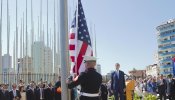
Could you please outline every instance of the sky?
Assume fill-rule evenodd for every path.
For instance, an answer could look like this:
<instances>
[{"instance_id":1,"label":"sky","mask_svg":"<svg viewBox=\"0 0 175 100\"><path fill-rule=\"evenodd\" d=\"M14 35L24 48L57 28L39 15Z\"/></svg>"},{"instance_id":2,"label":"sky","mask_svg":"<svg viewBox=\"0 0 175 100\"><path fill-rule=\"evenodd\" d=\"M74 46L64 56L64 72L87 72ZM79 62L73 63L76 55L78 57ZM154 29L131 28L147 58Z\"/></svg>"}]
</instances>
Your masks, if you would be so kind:
<instances>
[{"instance_id":1,"label":"sky","mask_svg":"<svg viewBox=\"0 0 175 100\"><path fill-rule=\"evenodd\" d=\"M157 50L157 42L156 27L162 23L170 19L175 19L174 7L175 1L173 0L82 0L83 7L84 11L87 21L89 30L90 34L94 36L94 33L96 33L97 49L97 53L98 63L101 64L102 74L105 74L115 69L115 63L120 63L121 69L126 73L134 68L139 69L143 69L147 66L155 63L154 59L154 55ZM9 0L10 30L10 54L13 55L13 44L14 38L13 38L15 31L16 24L15 19L16 14L15 11L15 0ZM3 50L2 49L3 54L7 52L6 45L7 41L6 40L6 17L7 19L6 13L6 1L8 0L3 0L3 31L2 29L3 34L2 38ZM37 34L38 26L38 19L40 8L40 0L33 0L33 11L35 34ZM25 0L18 0L18 26L20 30L23 11L25 15ZM49 28L53 36L53 16L54 12L53 8L54 0L49 0ZM73 16L76 4L76 0L68 0L69 20L69 24ZM43 22L45 31L46 33L46 0L43 0ZM28 32L30 32L31 27L31 23L30 0L28 0ZM59 8L57 5L56 10L56 22L58 22L59 14ZM57 31L58 29L58 24L56 23ZM56 4L60 0L56 0ZM95 25L95 31L93 30ZM94 37L92 40L94 41Z\"/></svg>"}]
</instances>

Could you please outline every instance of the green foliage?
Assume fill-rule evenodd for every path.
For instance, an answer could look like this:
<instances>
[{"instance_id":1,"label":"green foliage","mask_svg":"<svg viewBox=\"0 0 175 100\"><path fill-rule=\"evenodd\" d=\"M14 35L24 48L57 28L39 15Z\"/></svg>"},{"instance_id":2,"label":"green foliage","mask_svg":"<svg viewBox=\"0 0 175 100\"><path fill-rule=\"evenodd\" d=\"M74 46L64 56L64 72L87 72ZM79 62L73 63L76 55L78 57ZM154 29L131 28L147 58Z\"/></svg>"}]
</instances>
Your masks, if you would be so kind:
<instances>
[{"instance_id":1,"label":"green foliage","mask_svg":"<svg viewBox=\"0 0 175 100\"><path fill-rule=\"evenodd\" d=\"M134 96L134 100L141 100L140 96L138 96L135 92Z\"/></svg>"},{"instance_id":2,"label":"green foliage","mask_svg":"<svg viewBox=\"0 0 175 100\"><path fill-rule=\"evenodd\" d=\"M113 95L109 97L108 96L108 100L114 100L114 95Z\"/></svg>"},{"instance_id":3,"label":"green foliage","mask_svg":"<svg viewBox=\"0 0 175 100\"><path fill-rule=\"evenodd\" d=\"M157 100L157 97L155 95L149 94L145 96L144 100Z\"/></svg>"},{"instance_id":4,"label":"green foliage","mask_svg":"<svg viewBox=\"0 0 175 100\"><path fill-rule=\"evenodd\" d=\"M144 99L145 100L157 100L157 97L156 96L151 94L148 94L143 97ZM134 94L134 100L141 100L141 97L136 94Z\"/></svg>"}]
</instances>

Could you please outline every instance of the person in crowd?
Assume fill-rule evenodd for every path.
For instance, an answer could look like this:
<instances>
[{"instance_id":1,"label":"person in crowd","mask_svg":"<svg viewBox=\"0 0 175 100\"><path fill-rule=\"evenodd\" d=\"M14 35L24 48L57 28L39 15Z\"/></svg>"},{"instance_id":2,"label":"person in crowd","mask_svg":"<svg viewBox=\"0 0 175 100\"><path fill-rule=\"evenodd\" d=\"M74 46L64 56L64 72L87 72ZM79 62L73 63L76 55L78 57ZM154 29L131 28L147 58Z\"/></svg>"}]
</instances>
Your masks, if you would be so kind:
<instances>
[{"instance_id":1,"label":"person in crowd","mask_svg":"<svg viewBox=\"0 0 175 100\"><path fill-rule=\"evenodd\" d=\"M102 81L102 77L100 73L99 75L98 71L97 73L94 67L96 66L96 58L91 56L84 56L84 61L86 70L84 71L86 72L79 73L81 74L72 80L74 81L68 80L67 79L68 88L71 89L79 85L81 86L80 95L80 100L97 100L101 99L99 97L99 91Z\"/></svg>"},{"instance_id":2,"label":"person in crowd","mask_svg":"<svg viewBox=\"0 0 175 100\"><path fill-rule=\"evenodd\" d=\"M54 96L55 100L61 100L61 75L60 77L59 75L58 80L55 84L54 88L55 92L54 91L55 96L54 94L55 98Z\"/></svg>"},{"instance_id":3,"label":"person in crowd","mask_svg":"<svg viewBox=\"0 0 175 100\"><path fill-rule=\"evenodd\" d=\"M160 100L162 100L162 98L165 98L163 100L166 100L166 96L167 84L166 80L165 80L163 75L162 74L157 82L158 89L158 93L160 97Z\"/></svg>"},{"instance_id":4,"label":"person in crowd","mask_svg":"<svg viewBox=\"0 0 175 100\"><path fill-rule=\"evenodd\" d=\"M168 99L173 100L175 100L175 78L171 78L170 87L171 87L170 90L170 98Z\"/></svg>"},{"instance_id":5,"label":"person in crowd","mask_svg":"<svg viewBox=\"0 0 175 100\"><path fill-rule=\"evenodd\" d=\"M33 85L34 86L35 86L35 82L33 81L31 81L28 85L27 83L26 92L31 86L32 83ZM36 87L32 87L34 88Z\"/></svg>"},{"instance_id":6,"label":"person in crowd","mask_svg":"<svg viewBox=\"0 0 175 100\"><path fill-rule=\"evenodd\" d=\"M70 90L71 94L71 100L77 100L77 87L75 87ZM70 76L69 79L71 81L73 81L73 78L77 76L74 74Z\"/></svg>"},{"instance_id":7,"label":"person in crowd","mask_svg":"<svg viewBox=\"0 0 175 100\"><path fill-rule=\"evenodd\" d=\"M17 90L17 85L15 84L12 85L12 90L9 92L10 100L20 100L21 98L20 92L21 91Z\"/></svg>"},{"instance_id":8,"label":"person in crowd","mask_svg":"<svg viewBox=\"0 0 175 100\"><path fill-rule=\"evenodd\" d=\"M45 85L41 82L40 81L38 85L39 87L40 88L36 89L36 100L45 100L45 89L43 88L44 86Z\"/></svg>"},{"instance_id":9,"label":"person in crowd","mask_svg":"<svg viewBox=\"0 0 175 100\"><path fill-rule=\"evenodd\" d=\"M9 95L9 91L6 89L7 85L8 84L1 84L0 95L0 100L9 100L10 99Z\"/></svg>"},{"instance_id":10,"label":"person in crowd","mask_svg":"<svg viewBox=\"0 0 175 100\"><path fill-rule=\"evenodd\" d=\"M30 85L29 84L27 91L26 89L26 94L27 100L37 100L36 97L36 91L34 82L31 82Z\"/></svg>"},{"instance_id":11,"label":"person in crowd","mask_svg":"<svg viewBox=\"0 0 175 100\"><path fill-rule=\"evenodd\" d=\"M108 96L111 97L113 94L111 90L111 81L110 79L107 83Z\"/></svg>"},{"instance_id":12,"label":"person in crowd","mask_svg":"<svg viewBox=\"0 0 175 100\"><path fill-rule=\"evenodd\" d=\"M21 80L19 80L19 85L17 86L24 86L24 82Z\"/></svg>"},{"instance_id":13,"label":"person in crowd","mask_svg":"<svg viewBox=\"0 0 175 100\"><path fill-rule=\"evenodd\" d=\"M147 92L152 94L153 92L152 82L152 78L149 78L147 82Z\"/></svg>"},{"instance_id":14,"label":"person in crowd","mask_svg":"<svg viewBox=\"0 0 175 100\"><path fill-rule=\"evenodd\" d=\"M173 75L169 74L166 79L167 84L166 82L167 86L166 94L168 99L170 99L170 91L171 85L170 85L172 77L172 76Z\"/></svg>"},{"instance_id":15,"label":"person in crowd","mask_svg":"<svg viewBox=\"0 0 175 100\"><path fill-rule=\"evenodd\" d=\"M24 92L24 87L22 83L19 87L20 95L21 95L21 99L19 100L26 100L27 99L26 94L25 90Z\"/></svg>"},{"instance_id":16,"label":"person in crowd","mask_svg":"<svg viewBox=\"0 0 175 100\"><path fill-rule=\"evenodd\" d=\"M101 97L100 96L101 100L108 100L108 92L106 83L103 82L101 85L100 90L100 95Z\"/></svg>"},{"instance_id":17,"label":"person in crowd","mask_svg":"<svg viewBox=\"0 0 175 100\"><path fill-rule=\"evenodd\" d=\"M158 92L156 91L157 89L157 84L155 76L152 80L152 87L153 93L154 95Z\"/></svg>"},{"instance_id":18,"label":"person in crowd","mask_svg":"<svg viewBox=\"0 0 175 100\"><path fill-rule=\"evenodd\" d=\"M54 98L54 89L52 85L52 83L49 83L46 89L45 90L45 100L53 100Z\"/></svg>"},{"instance_id":19,"label":"person in crowd","mask_svg":"<svg viewBox=\"0 0 175 100\"><path fill-rule=\"evenodd\" d=\"M116 69L111 75L111 90L113 91L115 98L115 100L119 100L118 96L119 97L120 94L120 100L124 100L124 93L126 89L125 80L124 74L125 75L123 71L119 70L120 66L120 64L118 63L115 64Z\"/></svg>"}]
</instances>

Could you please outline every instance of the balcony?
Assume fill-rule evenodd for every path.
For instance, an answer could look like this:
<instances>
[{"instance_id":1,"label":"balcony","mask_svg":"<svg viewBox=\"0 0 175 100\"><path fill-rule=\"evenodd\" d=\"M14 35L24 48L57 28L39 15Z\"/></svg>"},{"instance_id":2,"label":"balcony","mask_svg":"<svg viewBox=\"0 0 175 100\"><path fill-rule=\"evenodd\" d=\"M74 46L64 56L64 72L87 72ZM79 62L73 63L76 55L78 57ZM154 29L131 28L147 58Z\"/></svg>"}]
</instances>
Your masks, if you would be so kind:
<instances>
[{"instance_id":1,"label":"balcony","mask_svg":"<svg viewBox=\"0 0 175 100\"><path fill-rule=\"evenodd\" d=\"M169 68L173 66L171 65L164 65L160 66L160 68Z\"/></svg>"},{"instance_id":2,"label":"balcony","mask_svg":"<svg viewBox=\"0 0 175 100\"><path fill-rule=\"evenodd\" d=\"M174 47L175 47L175 45L166 45L168 46L158 47L158 49L159 51L167 49Z\"/></svg>"},{"instance_id":3,"label":"balcony","mask_svg":"<svg viewBox=\"0 0 175 100\"><path fill-rule=\"evenodd\" d=\"M160 56L170 55L175 54L175 52L169 52L165 53L160 53Z\"/></svg>"},{"instance_id":4,"label":"balcony","mask_svg":"<svg viewBox=\"0 0 175 100\"><path fill-rule=\"evenodd\" d=\"M162 34L158 37L160 38L164 38L162 37L170 36L175 34L175 32L170 32L172 33Z\"/></svg>"},{"instance_id":5,"label":"balcony","mask_svg":"<svg viewBox=\"0 0 175 100\"><path fill-rule=\"evenodd\" d=\"M166 58L168 59L164 59L159 62L165 62L173 60L170 58Z\"/></svg>"},{"instance_id":6,"label":"balcony","mask_svg":"<svg viewBox=\"0 0 175 100\"><path fill-rule=\"evenodd\" d=\"M157 43L162 44L170 42L175 41L175 38L172 38L169 40L160 41Z\"/></svg>"},{"instance_id":7,"label":"balcony","mask_svg":"<svg viewBox=\"0 0 175 100\"><path fill-rule=\"evenodd\" d=\"M161 72L159 73L164 75L167 74L167 75L169 74L173 74L173 71L170 71L166 72Z\"/></svg>"}]
</instances>

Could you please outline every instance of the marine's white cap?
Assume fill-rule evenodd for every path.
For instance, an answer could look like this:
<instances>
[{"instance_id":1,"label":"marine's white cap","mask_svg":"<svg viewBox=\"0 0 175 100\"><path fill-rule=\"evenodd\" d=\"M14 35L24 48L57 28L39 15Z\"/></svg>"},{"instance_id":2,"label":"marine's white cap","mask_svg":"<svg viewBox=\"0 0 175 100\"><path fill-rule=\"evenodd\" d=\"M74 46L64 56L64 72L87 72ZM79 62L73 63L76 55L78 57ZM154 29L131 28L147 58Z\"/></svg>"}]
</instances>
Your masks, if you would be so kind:
<instances>
[{"instance_id":1,"label":"marine's white cap","mask_svg":"<svg viewBox=\"0 0 175 100\"><path fill-rule=\"evenodd\" d=\"M87 61L85 62L90 61L96 61L98 59L96 57L90 56L84 56L84 61Z\"/></svg>"}]
</instances>

